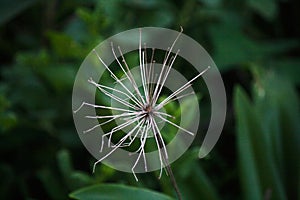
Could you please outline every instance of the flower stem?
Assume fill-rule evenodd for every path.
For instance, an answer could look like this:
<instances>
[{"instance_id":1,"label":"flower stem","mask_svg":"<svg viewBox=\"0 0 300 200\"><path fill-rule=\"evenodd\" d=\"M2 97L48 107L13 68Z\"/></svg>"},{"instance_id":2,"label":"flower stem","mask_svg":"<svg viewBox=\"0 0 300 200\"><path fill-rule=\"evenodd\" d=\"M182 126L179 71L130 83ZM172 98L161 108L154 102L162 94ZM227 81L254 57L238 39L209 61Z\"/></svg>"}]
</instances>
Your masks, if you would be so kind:
<instances>
[{"instance_id":1,"label":"flower stem","mask_svg":"<svg viewBox=\"0 0 300 200\"><path fill-rule=\"evenodd\" d=\"M182 200L182 196L180 192L179 188L177 184L177 182L173 173L171 166L168 161L168 160L165 155L165 154L162 153L162 158L165 163L165 167L170 178L170 180L176 193L178 200ZM163 146L162 142L164 142L160 139L161 138L156 135L158 134L154 134L157 139L159 146L159 148L163 148Z\"/></svg>"},{"instance_id":2,"label":"flower stem","mask_svg":"<svg viewBox=\"0 0 300 200\"><path fill-rule=\"evenodd\" d=\"M170 179L171 182L177 195L178 199L178 200L182 200L182 197L180 192L175 178L171 167L169 163L166 167L166 169L169 175Z\"/></svg>"}]
</instances>

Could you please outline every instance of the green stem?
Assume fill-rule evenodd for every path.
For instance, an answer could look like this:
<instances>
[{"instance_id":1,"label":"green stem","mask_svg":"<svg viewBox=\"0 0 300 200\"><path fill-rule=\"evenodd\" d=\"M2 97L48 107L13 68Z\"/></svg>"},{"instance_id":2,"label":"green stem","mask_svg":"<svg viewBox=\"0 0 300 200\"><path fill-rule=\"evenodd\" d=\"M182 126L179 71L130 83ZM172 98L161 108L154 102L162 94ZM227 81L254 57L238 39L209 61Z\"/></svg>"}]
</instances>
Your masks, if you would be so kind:
<instances>
[{"instance_id":1,"label":"green stem","mask_svg":"<svg viewBox=\"0 0 300 200\"><path fill-rule=\"evenodd\" d=\"M170 164L169 165L168 159L164 156L166 155L162 153L162 157L164 164L165 162L165 167L170 178L170 180L173 186L177 196L178 200L182 200L182 197L178 186ZM163 143L162 145L163 140L162 142L159 136L158 138L156 133L155 136L157 139L159 146L160 149L164 148L163 147Z\"/></svg>"}]
</instances>

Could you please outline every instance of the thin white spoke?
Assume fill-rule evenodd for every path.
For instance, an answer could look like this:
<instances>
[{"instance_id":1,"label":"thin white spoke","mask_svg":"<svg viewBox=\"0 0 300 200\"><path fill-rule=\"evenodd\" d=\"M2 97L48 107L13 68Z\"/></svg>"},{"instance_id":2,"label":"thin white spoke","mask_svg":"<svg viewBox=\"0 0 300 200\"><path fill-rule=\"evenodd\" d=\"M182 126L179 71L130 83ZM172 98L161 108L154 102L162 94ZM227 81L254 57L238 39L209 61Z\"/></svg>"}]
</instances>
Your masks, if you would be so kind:
<instances>
[{"instance_id":1,"label":"thin white spoke","mask_svg":"<svg viewBox=\"0 0 300 200\"><path fill-rule=\"evenodd\" d=\"M168 159L168 155L167 150L165 144L161 135L161 133L155 120L153 118L153 123L156 130L156 132L160 139L163 147L163 151L164 149L166 159Z\"/></svg>"},{"instance_id":2,"label":"thin white spoke","mask_svg":"<svg viewBox=\"0 0 300 200\"><path fill-rule=\"evenodd\" d=\"M153 120L155 128L156 128L158 134L157 134L159 138L158 138L155 135L155 138L158 144L157 143L159 149L162 144L162 148L164 149L165 155L166 156L161 156L162 160L161 161L161 165L162 165L164 161L165 164L163 165L167 166L169 165L168 156L167 150L163 139L159 129L155 121L156 120ZM168 177L168 170L167 172L166 168L164 168L167 175ZM160 178L161 176L162 171L161 169ZM161 141L159 143L158 139Z\"/></svg>"},{"instance_id":3,"label":"thin white spoke","mask_svg":"<svg viewBox=\"0 0 300 200\"><path fill-rule=\"evenodd\" d=\"M141 114L145 111L137 111L139 112L128 113L124 113L117 115L110 115L96 116L98 115L94 116L85 116L85 118L96 119L100 119L113 118L115 119L121 117L136 115Z\"/></svg>"},{"instance_id":4,"label":"thin white spoke","mask_svg":"<svg viewBox=\"0 0 300 200\"><path fill-rule=\"evenodd\" d=\"M140 27L139 32L139 61L141 76L142 82L143 84L143 78L142 71L143 73L142 67L143 69L142 52L141 42L142 38L142 31Z\"/></svg>"},{"instance_id":5,"label":"thin white spoke","mask_svg":"<svg viewBox=\"0 0 300 200\"><path fill-rule=\"evenodd\" d=\"M162 171L163 165L162 155L159 143L156 136L155 135L156 133L157 135L156 130L154 126L154 122L153 124L154 119L150 116L150 120L151 126L154 136L158 150L159 157L160 163L160 171L159 176L158 178L160 179L162 175Z\"/></svg>"},{"instance_id":6,"label":"thin white spoke","mask_svg":"<svg viewBox=\"0 0 300 200\"><path fill-rule=\"evenodd\" d=\"M145 143L147 136L147 126L144 126L143 133L144 133L144 137L141 136L140 141L141 139L140 151L138 157L135 162L131 170L132 170L132 172L137 182L138 180L138 179L134 171L135 168L137 164L140 159L141 155L143 155L144 161L145 171L147 171L147 165L145 155L144 149Z\"/></svg>"},{"instance_id":7,"label":"thin white spoke","mask_svg":"<svg viewBox=\"0 0 300 200\"><path fill-rule=\"evenodd\" d=\"M192 86L192 84L189 84L185 85L186 86L180 88L176 91L174 93L176 92L176 94L172 94L174 95L169 99L167 99L169 100L165 102L163 106L165 106L167 103L168 102L174 99L176 99L176 95L177 95L183 92L187 89Z\"/></svg>"},{"instance_id":8,"label":"thin white spoke","mask_svg":"<svg viewBox=\"0 0 300 200\"><path fill-rule=\"evenodd\" d=\"M130 78L129 80L130 80L132 85L138 96L142 101L144 104L145 102L139 90L135 80L132 74L126 61L124 57L121 49L119 45L118 48L118 49L120 53L122 58L122 62L123 62L127 70L128 74Z\"/></svg>"},{"instance_id":9,"label":"thin white spoke","mask_svg":"<svg viewBox=\"0 0 300 200\"><path fill-rule=\"evenodd\" d=\"M124 117L123 119L124 121L128 121L137 117L138 116L130 116L128 117ZM142 111L141 110L142 114L146 112Z\"/></svg>"},{"instance_id":10,"label":"thin white spoke","mask_svg":"<svg viewBox=\"0 0 300 200\"><path fill-rule=\"evenodd\" d=\"M130 142L123 144L122 147L128 147L133 143L137 136L140 132L143 127L146 120L145 118L140 121L142 122L139 126L139 128L136 132L132 138L130 138Z\"/></svg>"},{"instance_id":11,"label":"thin white spoke","mask_svg":"<svg viewBox=\"0 0 300 200\"><path fill-rule=\"evenodd\" d=\"M144 138L143 146L145 147L146 141L147 141L148 133L151 128L149 120L146 121L148 122L147 125L146 132ZM145 154L145 148L142 149L143 152L143 156L145 169L146 173L148 171L147 164L147 162Z\"/></svg>"},{"instance_id":12,"label":"thin white spoke","mask_svg":"<svg viewBox=\"0 0 300 200\"><path fill-rule=\"evenodd\" d=\"M169 114L157 111L153 111L154 114L157 114L162 115L175 119L175 117ZM157 115L155 115L155 116L156 116Z\"/></svg>"},{"instance_id":13,"label":"thin white spoke","mask_svg":"<svg viewBox=\"0 0 300 200\"><path fill-rule=\"evenodd\" d=\"M95 172L95 168L98 163L102 161L110 155L117 149L121 146L124 141L132 134L133 131L134 133L135 128L127 134L121 139L120 140L118 145L111 150L113 151L111 151L104 156L100 159L94 163L93 169L93 173ZM136 127L138 127L137 125Z\"/></svg>"},{"instance_id":14,"label":"thin white spoke","mask_svg":"<svg viewBox=\"0 0 300 200\"><path fill-rule=\"evenodd\" d=\"M170 49L170 47L168 47L165 53L165 57L164 58L163 63L167 61L168 57L167 57L169 53Z\"/></svg>"},{"instance_id":15,"label":"thin white spoke","mask_svg":"<svg viewBox=\"0 0 300 200\"><path fill-rule=\"evenodd\" d=\"M144 103L140 102L139 101L132 93L133 92L130 92L128 88L120 81L110 69L104 62L96 51L97 50L93 49L93 53L94 51L96 55L100 61L110 73L113 78L129 93L131 97L132 100L132 98L135 99L138 103L139 102L140 107L141 106L143 106L143 104Z\"/></svg>"},{"instance_id":16,"label":"thin white spoke","mask_svg":"<svg viewBox=\"0 0 300 200\"><path fill-rule=\"evenodd\" d=\"M145 69L145 53L146 52L142 51L142 44L141 46L142 40L142 31L143 30L139 29L139 55L140 67L140 71L142 83L143 88L146 101L145 104L147 103L148 96L148 92L146 88L146 83L147 85L145 78L146 80Z\"/></svg>"},{"instance_id":17,"label":"thin white spoke","mask_svg":"<svg viewBox=\"0 0 300 200\"><path fill-rule=\"evenodd\" d=\"M127 112L136 112L132 110L129 110L121 108L113 107L98 105L88 103L84 102L80 105L80 107L74 111L72 112L76 113L85 105L90 106L95 108L99 108L108 109L120 111Z\"/></svg>"},{"instance_id":18,"label":"thin white spoke","mask_svg":"<svg viewBox=\"0 0 300 200\"><path fill-rule=\"evenodd\" d=\"M148 97L146 86L145 74L144 61L144 52L143 50L141 57L142 55L142 59L141 63L142 62L140 67L140 71L142 83L143 88L145 97L147 101L147 95Z\"/></svg>"},{"instance_id":19,"label":"thin white spoke","mask_svg":"<svg viewBox=\"0 0 300 200\"><path fill-rule=\"evenodd\" d=\"M111 41L111 46L113 54L119 65L122 70L127 78L128 78L131 84L136 91L136 87L137 88L136 84L128 74L127 74L126 70L125 70L120 62L117 57L113 47L113 43ZM125 58L124 57L121 51L120 52L120 48L118 48L122 58L123 63L125 63L126 63ZM139 96L141 99L143 103L145 103L144 100L140 94ZM125 64L125 68L126 66L126 64Z\"/></svg>"},{"instance_id":20,"label":"thin white spoke","mask_svg":"<svg viewBox=\"0 0 300 200\"><path fill-rule=\"evenodd\" d=\"M155 62L155 61L154 59L151 63L151 74L150 81L151 79L150 83L151 81L150 90L150 97L151 95L150 104L153 100L154 88L155 83L154 81L156 77L154 74L155 70L154 72Z\"/></svg>"},{"instance_id":21,"label":"thin white spoke","mask_svg":"<svg viewBox=\"0 0 300 200\"><path fill-rule=\"evenodd\" d=\"M145 77L146 87L147 95L146 102L149 103L149 71L147 57L147 50L146 43L144 43L144 57L143 61L144 63Z\"/></svg>"},{"instance_id":22,"label":"thin white spoke","mask_svg":"<svg viewBox=\"0 0 300 200\"><path fill-rule=\"evenodd\" d=\"M139 110L141 108L136 107L136 106L128 102L113 94L101 88L98 89L107 96L120 103L131 108L135 110Z\"/></svg>"},{"instance_id":23,"label":"thin white spoke","mask_svg":"<svg viewBox=\"0 0 300 200\"><path fill-rule=\"evenodd\" d=\"M169 67L168 67L163 79L162 83L160 84L160 88L156 95L154 100L153 105L155 105L157 101L162 90L162 88L163 88L168 76L171 69L175 61L176 57L177 57L180 50L177 50L177 51L174 57L169 65Z\"/></svg>"},{"instance_id":24,"label":"thin white spoke","mask_svg":"<svg viewBox=\"0 0 300 200\"><path fill-rule=\"evenodd\" d=\"M138 179L135 173L134 169L136 166L141 156L142 152L141 150L132 168L131 169L132 173L134 176L136 180L137 182L138 180Z\"/></svg>"},{"instance_id":25,"label":"thin white spoke","mask_svg":"<svg viewBox=\"0 0 300 200\"><path fill-rule=\"evenodd\" d=\"M87 130L83 131L83 133L87 133L97 128L98 127L99 127L108 123L118 118L126 116L135 115L143 113L142 110L141 112L131 113L125 113L118 115L101 116L84 116L87 118L95 118L99 119L112 118L108 120L99 124L98 124Z\"/></svg>"},{"instance_id":26,"label":"thin white spoke","mask_svg":"<svg viewBox=\"0 0 300 200\"><path fill-rule=\"evenodd\" d=\"M130 124L128 125L130 125L134 123L136 121L132 120L131 121L127 121L120 125L119 125L113 129L106 133L102 135L101 145L100 152L104 151L103 150L104 144L104 138L108 136L109 136L109 138L107 146L110 147L111 140L112 134L119 130L121 126L121 130L122 128L122 126Z\"/></svg>"},{"instance_id":27,"label":"thin white spoke","mask_svg":"<svg viewBox=\"0 0 300 200\"><path fill-rule=\"evenodd\" d=\"M114 134L115 132L127 127L139 120L145 116L146 115L142 115L142 116L137 117L127 121L122 124L121 124L116 127L115 127L108 133L109 137L108 147L109 147L111 142L113 132ZM104 133L103 137L105 135Z\"/></svg>"},{"instance_id":28,"label":"thin white spoke","mask_svg":"<svg viewBox=\"0 0 300 200\"><path fill-rule=\"evenodd\" d=\"M125 135L129 135L129 137L132 136L132 135L135 131L137 128L140 128L136 131L139 132L139 130L140 130L142 125L143 125L145 120L140 120L142 121L138 122L137 126L136 124L135 126L130 132ZM119 140L117 144L111 145L111 147L119 146L120 141ZM126 141L122 142L121 147L125 147L124 142Z\"/></svg>"},{"instance_id":29,"label":"thin white spoke","mask_svg":"<svg viewBox=\"0 0 300 200\"><path fill-rule=\"evenodd\" d=\"M170 101L168 102L170 102L181 99L188 96L193 95L196 93L194 91L183 95L181 95L175 98L171 98L173 99Z\"/></svg>"},{"instance_id":30,"label":"thin white spoke","mask_svg":"<svg viewBox=\"0 0 300 200\"><path fill-rule=\"evenodd\" d=\"M103 150L104 144L104 138L107 136L109 136L108 145L109 148L110 146L112 134L119 130L120 130L134 123L143 117L144 116L141 116L139 117L129 121L124 122L126 123L121 124L114 128L109 132L102 135L102 138L100 152L104 151Z\"/></svg>"},{"instance_id":31,"label":"thin white spoke","mask_svg":"<svg viewBox=\"0 0 300 200\"><path fill-rule=\"evenodd\" d=\"M142 141L147 137L145 137L146 133L146 131L148 131L147 127L149 122L147 121L149 120L145 121L145 123L148 122L146 126L145 124L143 127L143 131L141 132L140 141L142 145ZM141 145L135 152L129 154L131 155L135 154L141 151L142 147Z\"/></svg>"},{"instance_id":32,"label":"thin white spoke","mask_svg":"<svg viewBox=\"0 0 300 200\"><path fill-rule=\"evenodd\" d=\"M193 134L192 132L185 129L170 121L166 119L159 115L156 116L158 117L164 121L172 125L185 132L193 136L194 136L194 132Z\"/></svg>"},{"instance_id":33,"label":"thin white spoke","mask_svg":"<svg viewBox=\"0 0 300 200\"><path fill-rule=\"evenodd\" d=\"M166 52L168 52L167 55L164 60L162 68L157 84L155 89L153 97L154 96L156 97L157 96L157 92L158 86L161 80L162 72L163 72L169 57L171 53L174 46L179 38L183 31L183 29L181 26L181 30L180 32L175 39L170 48L169 51Z\"/></svg>"},{"instance_id":34,"label":"thin white spoke","mask_svg":"<svg viewBox=\"0 0 300 200\"><path fill-rule=\"evenodd\" d=\"M159 88L161 87L162 83L161 84L161 79L165 79L164 78L167 72L167 69L164 68L167 67L168 69L167 65L165 65L163 64L162 68L159 75L158 79L155 86L155 91L154 91L151 104L154 105L155 105L155 100L158 95ZM168 52L169 54L168 50L170 49L168 46L168 49L165 54L165 57L163 63L167 62ZM170 65L171 60L172 62L173 57L172 57L169 62Z\"/></svg>"},{"instance_id":35,"label":"thin white spoke","mask_svg":"<svg viewBox=\"0 0 300 200\"><path fill-rule=\"evenodd\" d=\"M158 89L160 85L161 79L164 73L165 69L165 65L164 63L163 65L159 75L158 79L156 83L154 92L153 93L151 105L152 104L153 106L154 100L156 97L158 90ZM165 61L163 62L165 63Z\"/></svg>"},{"instance_id":36,"label":"thin white spoke","mask_svg":"<svg viewBox=\"0 0 300 200\"><path fill-rule=\"evenodd\" d=\"M174 102L173 101L181 99L188 96L196 94L194 93L196 92L192 92L182 95L176 97L175 95L176 98L172 98L168 101L164 103L162 107L163 107L170 103L170 102ZM189 87L190 87L190 85L186 86Z\"/></svg>"},{"instance_id":37,"label":"thin white spoke","mask_svg":"<svg viewBox=\"0 0 300 200\"><path fill-rule=\"evenodd\" d=\"M99 127L112 121L116 119L114 118L111 119L106 121L102 123L98 124L87 130L83 131L84 134L89 132L97 128L98 127Z\"/></svg>"},{"instance_id":38,"label":"thin white spoke","mask_svg":"<svg viewBox=\"0 0 300 200\"><path fill-rule=\"evenodd\" d=\"M165 99L159 104L154 108L157 110L158 110L162 107L163 107L164 104L175 96L185 90L181 90L184 88L186 89L186 86L190 85L191 83L205 73L210 67L209 65L208 67L196 76L189 81L174 92Z\"/></svg>"},{"instance_id":39,"label":"thin white spoke","mask_svg":"<svg viewBox=\"0 0 300 200\"><path fill-rule=\"evenodd\" d=\"M148 78L148 83L149 87L148 88L149 92L148 90L149 96L149 102L153 101L152 100L151 97L152 99L151 94L152 96L152 90L151 92L153 83L152 80L153 82L153 77L152 79L154 71L153 68L153 63L155 48L152 48L151 58L149 66L148 75L147 80Z\"/></svg>"},{"instance_id":40,"label":"thin white spoke","mask_svg":"<svg viewBox=\"0 0 300 200\"><path fill-rule=\"evenodd\" d=\"M131 98L128 94L120 90L107 86L96 83L91 77L88 81L90 83L94 85L100 90L100 88L104 88L118 93L127 96L125 97L129 97L127 98L131 100L137 105L141 104L140 103ZM123 100L128 100L126 99L125 99Z\"/></svg>"}]
</instances>

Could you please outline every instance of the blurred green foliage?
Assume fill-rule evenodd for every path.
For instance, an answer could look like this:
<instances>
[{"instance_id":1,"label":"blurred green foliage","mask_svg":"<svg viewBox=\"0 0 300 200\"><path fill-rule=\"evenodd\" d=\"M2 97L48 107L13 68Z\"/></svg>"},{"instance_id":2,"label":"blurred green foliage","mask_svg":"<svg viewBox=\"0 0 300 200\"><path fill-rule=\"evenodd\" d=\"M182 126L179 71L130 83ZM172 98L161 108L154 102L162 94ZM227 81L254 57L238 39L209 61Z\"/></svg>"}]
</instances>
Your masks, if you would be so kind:
<instances>
[{"instance_id":1,"label":"blurred green foliage","mask_svg":"<svg viewBox=\"0 0 300 200\"><path fill-rule=\"evenodd\" d=\"M254 0L188 0L184 1L158 0L114 0L110 1L98 0L51 0L47 1L35 0L1 0L0 5L0 50L1 54L0 85L0 146L1 150L0 175L0 199L96 199L120 199L120 193L127 200L133 193L152 199L170 199L176 196L168 178L164 175L161 180L157 180L158 172L139 175L140 181L136 182L132 175L116 171L102 164L98 166L95 174L91 174L91 167L94 161L80 142L72 121L71 98L72 86L77 71L83 59L92 48L109 36L131 28L147 26L159 26L178 30L180 25L184 27L184 33L190 36L203 45L212 56L223 75L228 97L228 108L227 119L222 136L211 154L205 160L198 160L197 155L201 142L196 140L191 149L172 165L177 180L184 199L192 200L201 199L215 200L220 199L300 199L300 135L299 117L300 51L300 18L298 1ZM203 123L207 122L209 114L204 114ZM209 105L204 102L204 110L209 110Z\"/></svg>"}]
</instances>

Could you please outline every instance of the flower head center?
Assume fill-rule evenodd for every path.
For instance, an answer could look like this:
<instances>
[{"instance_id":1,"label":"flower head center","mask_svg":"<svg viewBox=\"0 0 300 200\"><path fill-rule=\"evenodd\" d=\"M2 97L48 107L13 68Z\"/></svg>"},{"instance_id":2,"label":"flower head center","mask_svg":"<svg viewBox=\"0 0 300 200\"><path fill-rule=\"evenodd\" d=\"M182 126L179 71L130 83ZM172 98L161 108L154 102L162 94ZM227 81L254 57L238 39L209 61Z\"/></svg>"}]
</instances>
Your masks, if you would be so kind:
<instances>
[{"instance_id":1,"label":"flower head center","mask_svg":"<svg viewBox=\"0 0 300 200\"><path fill-rule=\"evenodd\" d=\"M145 110L146 114L147 117L152 114L153 110L152 106L151 105L147 105L144 107L144 112Z\"/></svg>"}]
</instances>

